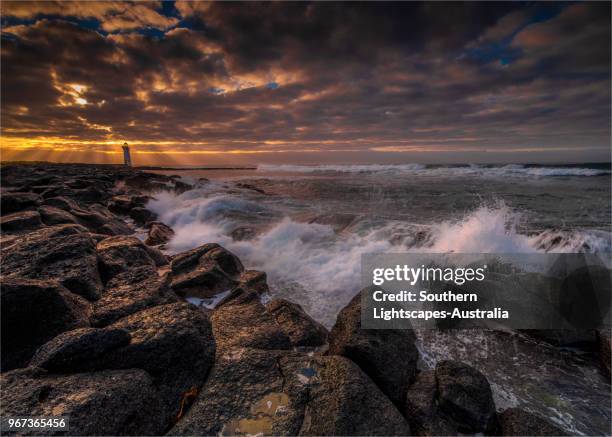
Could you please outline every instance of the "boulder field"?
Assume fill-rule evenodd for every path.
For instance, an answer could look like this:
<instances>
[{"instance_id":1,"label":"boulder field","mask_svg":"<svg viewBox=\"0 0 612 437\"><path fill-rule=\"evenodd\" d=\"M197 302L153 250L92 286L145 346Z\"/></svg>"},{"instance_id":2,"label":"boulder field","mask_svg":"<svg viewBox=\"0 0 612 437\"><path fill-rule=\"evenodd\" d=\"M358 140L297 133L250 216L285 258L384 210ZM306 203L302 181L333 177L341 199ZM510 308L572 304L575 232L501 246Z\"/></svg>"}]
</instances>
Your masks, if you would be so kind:
<instances>
[{"instance_id":1,"label":"boulder field","mask_svg":"<svg viewBox=\"0 0 612 437\"><path fill-rule=\"evenodd\" d=\"M120 166L36 164L3 166L2 170L1 347L2 347L0 416L70 416L70 435L343 435L563 435L562 431L538 416L519 409L497 411L487 379L477 370L458 361L442 361L429 371L416 368L419 355L412 330L363 330L360 321L360 293L341 311L330 333L293 301L270 298L265 273L246 269L236 256L214 242L205 242L193 250L168 257L159 249L173 237L173 230L145 206L161 189L182 192L192 188L177 177L146 173ZM186 302L189 297L204 299L220 297L214 309ZM145 242L134 236L136 226L149 231ZM609 351L609 336L599 335L600 344Z\"/></svg>"}]
</instances>

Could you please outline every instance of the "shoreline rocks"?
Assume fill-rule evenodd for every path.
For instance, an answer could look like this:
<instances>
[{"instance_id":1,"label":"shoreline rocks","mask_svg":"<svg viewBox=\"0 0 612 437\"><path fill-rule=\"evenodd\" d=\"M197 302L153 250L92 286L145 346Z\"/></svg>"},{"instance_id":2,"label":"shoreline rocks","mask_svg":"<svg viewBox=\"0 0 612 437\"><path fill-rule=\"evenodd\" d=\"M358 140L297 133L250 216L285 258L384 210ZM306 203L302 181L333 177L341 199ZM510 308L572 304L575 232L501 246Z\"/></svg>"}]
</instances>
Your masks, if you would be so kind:
<instances>
[{"instance_id":1,"label":"shoreline rocks","mask_svg":"<svg viewBox=\"0 0 612 437\"><path fill-rule=\"evenodd\" d=\"M141 172L121 166L60 165L3 166L1 262L2 384L3 392L0 415L70 415L71 434L86 435L420 435L455 435L466 432L511 435L524 432L558 432L543 419L518 409L496 414L488 380L477 370L456 361L439 362L435 370L417 370L418 353L413 330L362 330L359 293L340 313L330 333L297 304L283 299L271 300L265 272L246 270L239 258L218 244L205 242L195 249L168 257L155 247L168 243L174 232L145 208L147 203L160 189L180 193L191 188L179 178ZM134 222L149 227L145 243L134 236ZM193 296L217 303L206 308L187 303L184 298ZM609 352L610 338L600 333L600 348Z\"/></svg>"}]
</instances>

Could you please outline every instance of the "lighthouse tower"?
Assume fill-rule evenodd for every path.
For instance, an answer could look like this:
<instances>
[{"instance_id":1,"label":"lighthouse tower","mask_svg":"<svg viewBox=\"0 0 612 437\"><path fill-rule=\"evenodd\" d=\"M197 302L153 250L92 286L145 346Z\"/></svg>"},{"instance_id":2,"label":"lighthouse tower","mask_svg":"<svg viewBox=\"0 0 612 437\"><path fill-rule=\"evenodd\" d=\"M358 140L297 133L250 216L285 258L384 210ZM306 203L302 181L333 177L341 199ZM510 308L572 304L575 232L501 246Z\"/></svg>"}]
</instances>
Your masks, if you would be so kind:
<instances>
[{"instance_id":1,"label":"lighthouse tower","mask_svg":"<svg viewBox=\"0 0 612 437\"><path fill-rule=\"evenodd\" d=\"M132 164L131 161L130 150L128 145L127 142L122 146L124 158L124 165L126 166L130 166L130 168Z\"/></svg>"}]
</instances>

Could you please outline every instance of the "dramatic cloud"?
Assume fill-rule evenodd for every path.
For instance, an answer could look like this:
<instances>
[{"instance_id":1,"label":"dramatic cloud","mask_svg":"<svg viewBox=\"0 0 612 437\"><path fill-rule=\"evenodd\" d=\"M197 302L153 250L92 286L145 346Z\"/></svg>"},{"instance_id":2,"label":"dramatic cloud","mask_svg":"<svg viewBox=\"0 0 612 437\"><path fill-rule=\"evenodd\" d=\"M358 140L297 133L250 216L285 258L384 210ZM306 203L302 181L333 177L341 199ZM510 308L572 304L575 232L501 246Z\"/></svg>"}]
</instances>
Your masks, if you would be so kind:
<instances>
[{"instance_id":1,"label":"dramatic cloud","mask_svg":"<svg viewBox=\"0 0 612 437\"><path fill-rule=\"evenodd\" d=\"M350 161L528 161L532 159L600 160L609 158L610 118L610 3L508 3L390 3L213 3L211 2L2 2L2 159L33 159L119 161L118 145L126 141L135 145L135 158L142 163L261 162L345 160Z\"/></svg>"}]
</instances>

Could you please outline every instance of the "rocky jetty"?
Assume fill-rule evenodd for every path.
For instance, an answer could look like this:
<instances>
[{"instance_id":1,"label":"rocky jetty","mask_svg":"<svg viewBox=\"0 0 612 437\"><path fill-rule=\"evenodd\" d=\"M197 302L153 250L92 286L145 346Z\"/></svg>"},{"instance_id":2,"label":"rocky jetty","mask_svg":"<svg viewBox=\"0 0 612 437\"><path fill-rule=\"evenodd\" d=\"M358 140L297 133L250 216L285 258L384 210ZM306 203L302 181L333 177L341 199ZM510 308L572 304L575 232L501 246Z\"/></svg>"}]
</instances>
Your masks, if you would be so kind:
<instances>
[{"instance_id":1,"label":"rocky jetty","mask_svg":"<svg viewBox=\"0 0 612 437\"><path fill-rule=\"evenodd\" d=\"M359 293L340 313L330 333L297 304L283 299L270 300L265 272L247 270L236 256L213 241L169 258L159 249L172 238L173 230L146 208L147 201L163 190L182 192L191 188L178 178L146 173L119 166L59 165L8 165L2 168L1 309L2 331L1 416L70 416L70 435L456 435L470 433L513 435L524 433L561 434L543 419L521 410L496 411L488 380L474 368L456 361L439 362L433 371L417 369L418 352L413 331L361 330ZM215 308L207 308L186 302L191 297L219 299ZM149 230L145 242L134 236L137 227ZM609 347L609 337L600 336L602 347Z\"/></svg>"}]
</instances>

